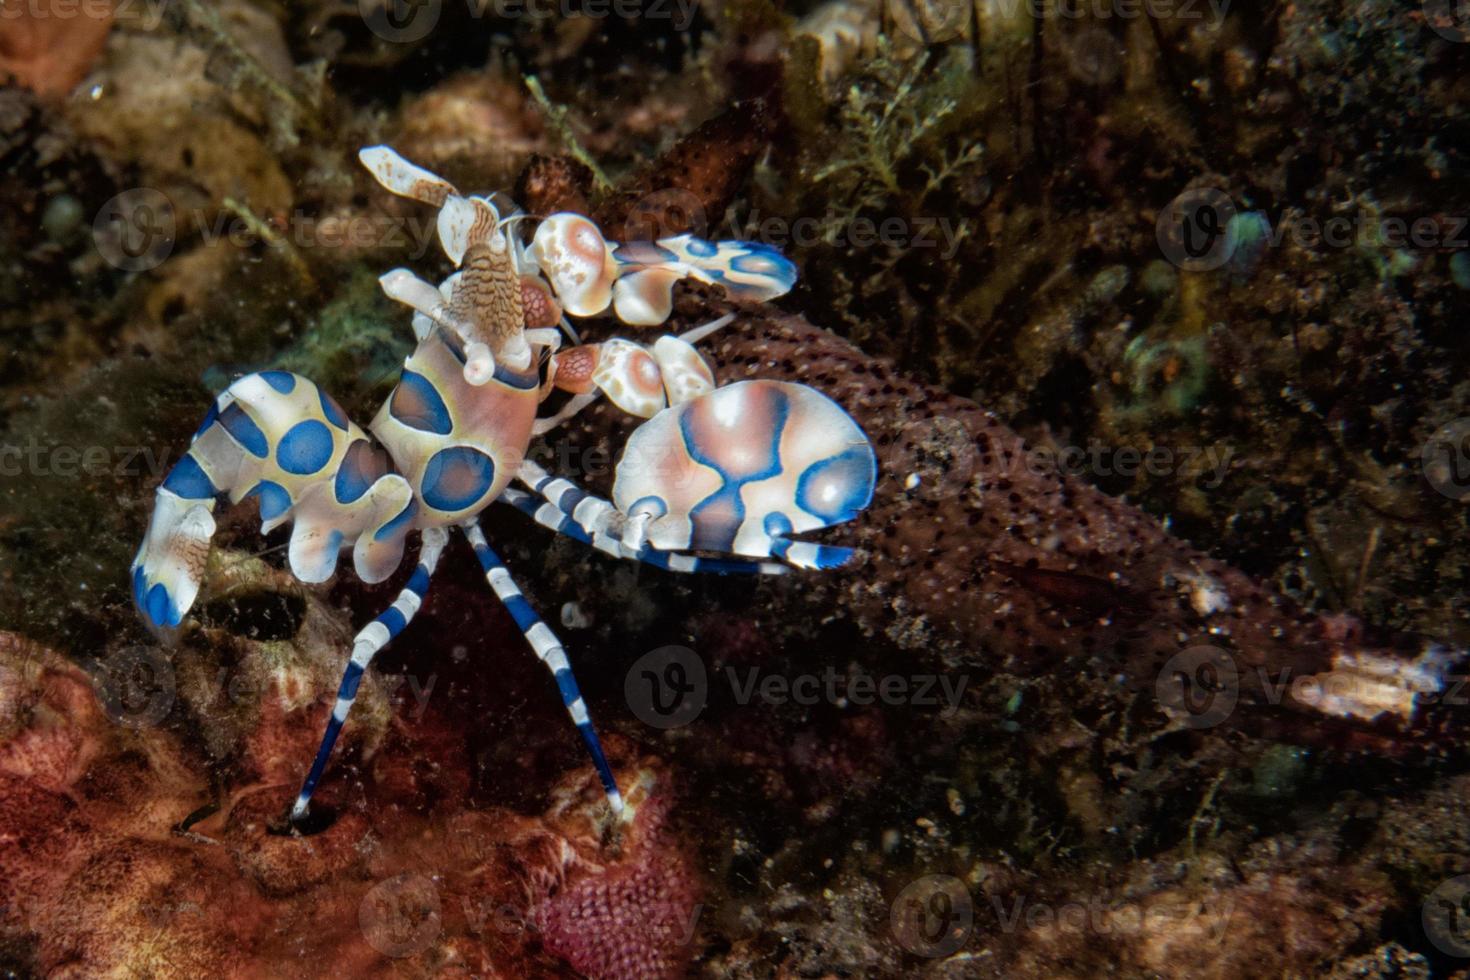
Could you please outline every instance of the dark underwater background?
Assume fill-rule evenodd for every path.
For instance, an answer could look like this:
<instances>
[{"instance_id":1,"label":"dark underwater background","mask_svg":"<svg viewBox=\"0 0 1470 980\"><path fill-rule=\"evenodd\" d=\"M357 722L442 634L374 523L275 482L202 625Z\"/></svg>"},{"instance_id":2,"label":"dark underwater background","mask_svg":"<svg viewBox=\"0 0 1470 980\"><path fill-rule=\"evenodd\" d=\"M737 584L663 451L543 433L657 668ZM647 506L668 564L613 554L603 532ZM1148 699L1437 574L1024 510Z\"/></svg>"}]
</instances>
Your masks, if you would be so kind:
<instances>
[{"instance_id":1,"label":"dark underwater background","mask_svg":"<svg viewBox=\"0 0 1470 980\"><path fill-rule=\"evenodd\" d=\"M1470 971L1466 646L1470 641L1470 7L1459 0L413 0L23 0L0 12L0 970L14 977L374 976L513 977L1450 977ZM373 587L344 571L320 587L290 577L283 530L261 536L255 503L223 509L199 601L175 636L151 636L132 607L128 569L161 482L217 393L243 372L272 368L311 376L364 426L393 387L414 334L376 277L402 265L435 282L449 273L428 207L388 195L356 162L357 149L382 142L469 192L505 194L533 216L579 210L619 242L682 234L766 242L798 264L796 289L767 305L736 305L717 286L681 283L669 330L737 314L705 347L721 384L758 376L807 383L841 403L874 442L881 475L871 508L814 539L859 550L850 568L761 580L673 575L602 556L495 505L483 525L531 601L562 638L635 815L616 827L555 691L462 541L452 542L421 613L370 670L307 833L284 833L280 820L313 753L355 631L394 600L412 567ZM602 403L532 447L533 459L606 495L632 422ZM588 339L658 337L606 315L578 323Z\"/></svg>"}]
</instances>

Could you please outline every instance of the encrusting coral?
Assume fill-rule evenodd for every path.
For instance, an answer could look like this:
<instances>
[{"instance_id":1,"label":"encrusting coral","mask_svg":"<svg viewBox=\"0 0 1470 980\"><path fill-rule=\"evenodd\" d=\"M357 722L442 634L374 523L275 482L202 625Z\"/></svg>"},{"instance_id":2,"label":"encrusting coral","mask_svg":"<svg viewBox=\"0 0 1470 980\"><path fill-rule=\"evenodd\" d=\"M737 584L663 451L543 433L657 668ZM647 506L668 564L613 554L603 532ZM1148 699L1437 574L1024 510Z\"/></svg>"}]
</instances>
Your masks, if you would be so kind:
<instances>
[{"instance_id":1,"label":"encrusting coral","mask_svg":"<svg viewBox=\"0 0 1470 980\"><path fill-rule=\"evenodd\" d=\"M700 877L668 827L673 776L651 759L630 761L622 775L633 817L625 827L610 829L596 779L579 771L553 786L545 815L531 818L504 809L465 810L462 797L451 792L420 813L371 801L381 793L392 799L403 787L403 759L377 771L361 804L342 806L330 827L309 838L277 836L272 828L291 792L286 784L238 782L229 786L222 808L206 807L208 767L177 733L131 715L117 676L94 679L53 652L0 632L0 828L0 962L45 976L163 975L318 976L324 968L357 976L397 976L405 967L421 974L555 975L557 955L587 974L618 980L658 980L679 976L693 951ZM238 753L281 722L266 712L231 751Z\"/></svg>"}]
</instances>

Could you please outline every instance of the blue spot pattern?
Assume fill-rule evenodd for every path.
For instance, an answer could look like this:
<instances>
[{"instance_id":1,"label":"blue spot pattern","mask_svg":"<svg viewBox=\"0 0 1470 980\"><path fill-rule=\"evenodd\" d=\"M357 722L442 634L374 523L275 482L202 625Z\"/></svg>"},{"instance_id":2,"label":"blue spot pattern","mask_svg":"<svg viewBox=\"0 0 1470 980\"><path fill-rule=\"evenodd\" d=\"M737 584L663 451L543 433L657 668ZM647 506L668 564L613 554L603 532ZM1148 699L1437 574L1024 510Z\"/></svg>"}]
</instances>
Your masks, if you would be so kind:
<instances>
[{"instance_id":1,"label":"blue spot pattern","mask_svg":"<svg viewBox=\"0 0 1470 980\"><path fill-rule=\"evenodd\" d=\"M318 392L322 410L324 415L331 424L345 431L348 429L349 423L345 413L331 396L318 388Z\"/></svg>"},{"instance_id":2,"label":"blue spot pattern","mask_svg":"<svg viewBox=\"0 0 1470 980\"><path fill-rule=\"evenodd\" d=\"M513 388L520 390L530 390L539 387L540 380L536 372L523 373L517 372L503 365L497 363L493 376L494 380Z\"/></svg>"},{"instance_id":3,"label":"blue spot pattern","mask_svg":"<svg viewBox=\"0 0 1470 980\"><path fill-rule=\"evenodd\" d=\"M777 250L765 244L756 242L740 242L747 254L734 256L728 266L734 271L750 275L760 276L777 284L784 291L789 291L796 281L797 273L795 265ZM725 281L726 288L738 291L742 288L741 284Z\"/></svg>"},{"instance_id":4,"label":"blue spot pattern","mask_svg":"<svg viewBox=\"0 0 1470 980\"><path fill-rule=\"evenodd\" d=\"M421 488L421 498L432 508L446 512L456 512L470 508L484 496L495 479L495 464L491 458L479 450L466 446L454 446L439 451L431 457L425 468Z\"/></svg>"},{"instance_id":5,"label":"blue spot pattern","mask_svg":"<svg viewBox=\"0 0 1470 980\"><path fill-rule=\"evenodd\" d=\"M280 468L295 475L312 475L322 470L330 461L334 447L333 437L325 424L312 418L295 424L281 439L276 450L277 462Z\"/></svg>"},{"instance_id":6,"label":"blue spot pattern","mask_svg":"<svg viewBox=\"0 0 1470 980\"><path fill-rule=\"evenodd\" d=\"M194 434L193 438L196 439L217 419L220 411L218 398L211 405L206 415Z\"/></svg>"},{"instance_id":7,"label":"blue spot pattern","mask_svg":"<svg viewBox=\"0 0 1470 980\"><path fill-rule=\"evenodd\" d=\"M623 244L612 252L613 258L621 264L630 265L655 265L667 263L678 263L678 255L663 247L652 242L640 241Z\"/></svg>"},{"instance_id":8,"label":"blue spot pattern","mask_svg":"<svg viewBox=\"0 0 1470 980\"><path fill-rule=\"evenodd\" d=\"M685 241L684 246L691 255L704 258L714 256L718 250L717 246L707 240L690 235Z\"/></svg>"},{"instance_id":9,"label":"blue spot pattern","mask_svg":"<svg viewBox=\"0 0 1470 980\"><path fill-rule=\"evenodd\" d=\"M261 480L246 494L246 498L254 496L259 498L260 517L264 520L272 520L284 514L292 505L293 501L288 491L279 484L268 480Z\"/></svg>"},{"instance_id":10,"label":"blue spot pattern","mask_svg":"<svg viewBox=\"0 0 1470 980\"><path fill-rule=\"evenodd\" d=\"M646 509L651 513L653 518L659 518L665 516L668 512L667 502L661 497L650 495L638 499L631 504L628 509L628 514L637 514L642 512ZM560 508L569 513L570 508Z\"/></svg>"},{"instance_id":11,"label":"blue spot pattern","mask_svg":"<svg viewBox=\"0 0 1470 980\"><path fill-rule=\"evenodd\" d=\"M764 530L766 534L774 538L790 534L793 530L793 524L787 515L779 512L772 512L767 515L764 522Z\"/></svg>"},{"instance_id":12,"label":"blue spot pattern","mask_svg":"<svg viewBox=\"0 0 1470 980\"><path fill-rule=\"evenodd\" d=\"M212 499L220 493L192 455L186 453L167 475L162 487L184 499L197 500Z\"/></svg>"},{"instance_id":13,"label":"blue spot pattern","mask_svg":"<svg viewBox=\"0 0 1470 980\"><path fill-rule=\"evenodd\" d=\"M405 369L390 401L390 415L408 427L440 435L448 435L453 427L447 406L433 384L420 374Z\"/></svg>"},{"instance_id":14,"label":"blue spot pattern","mask_svg":"<svg viewBox=\"0 0 1470 980\"><path fill-rule=\"evenodd\" d=\"M876 478L876 464L871 449L866 445L860 445L813 464L800 476L796 490L796 503L804 510L830 524L842 523L853 519L871 502ZM817 498L814 486L821 482L831 482L847 489L847 494L831 502L825 502Z\"/></svg>"},{"instance_id":15,"label":"blue spot pattern","mask_svg":"<svg viewBox=\"0 0 1470 980\"><path fill-rule=\"evenodd\" d=\"M268 442L263 432L237 401L219 414L218 422L232 438L248 452L258 458L265 458L269 452Z\"/></svg>"},{"instance_id":16,"label":"blue spot pattern","mask_svg":"<svg viewBox=\"0 0 1470 980\"><path fill-rule=\"evenodd\" d=\"M294 389L297 381L296 376L288 372L278 371L265 371L259 373L259 377L281 394L290 394Z\"/></svg>"},{"instance_id":17,"label":"blue spot pattern","mask_svg":"<svg viewBox=\"0 0 1470 980\"><path fill-rule=\"evenodd\" d=\"M162 627L172 627L178 625L182 617L165 586L160 583L148 588L143 568L139 566L134 571L133 592L135 601L142 612L156 625Z\"/></svg>"},{"instance_id":18,"label":"blue spot pattern","mask_svg":"<svg viewBox=\"0 0 1470 980\"><path fill-rule=\"evenodd\" d=\"M374 535L374 540L381 541L388 539L410 522L417 512L417 502L411 498L407 504L401 512L382 526Z\"/></svg>"},{"instance_id":19,"label":"blue spot pattern","mask_svg":"<svg viewBox=\"0 0 1470 980\"><path fill-rule=\"evenodd\" d=\"M740 491L746 483L772 478L781 472L779 445L789 412L789 399L783 392L777 391L773 395L776 410L774 423L768 433L767 462L763 469L737 481L719 465L717 461L702 451L690 426L691 414L687 411L680 414L680 428L684 443L692 459L715 470L722 478L722 487L690 510L692 532L691 547L720 551L730 551L745 514L744 502L740 499ZM712 519L715 513L726 508L733 517L728 521Z\"/></svg>"},{"instance_id":20,"label":"blue spot pattern","mask_svg":"<svg viewBox=\"0 0 1470 980\"><path fill-rule=\"evenodd\" d=\"M841 567L851 560L855 553L854 549L844 547L824 545L818 545L815 565L820 570L828 570Z\"/></svg>"},{"instance_id":21,"label":"blue spot pattern","mask_svg":"<svg viewBox=\"0 0 1470 980\"><path fill-rule=\"evenodd\" d=\"M376 481L386 472L386 468L374 452L368 440L356 440L349 446L337 471L334 483L334 494L339 503L350 504L361 498Z\"/></svg>"}]
</instances>

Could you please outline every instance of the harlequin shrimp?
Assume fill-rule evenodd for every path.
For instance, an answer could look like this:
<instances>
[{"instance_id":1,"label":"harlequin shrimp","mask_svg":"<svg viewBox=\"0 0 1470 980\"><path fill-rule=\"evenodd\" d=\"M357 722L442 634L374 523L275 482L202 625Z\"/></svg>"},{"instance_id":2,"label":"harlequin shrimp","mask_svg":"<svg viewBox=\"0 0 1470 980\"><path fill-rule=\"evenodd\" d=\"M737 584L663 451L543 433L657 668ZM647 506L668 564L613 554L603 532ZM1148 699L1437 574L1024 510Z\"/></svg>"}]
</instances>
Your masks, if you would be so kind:
<instances>
[{"instance_id":1,"label":"harlequin shrimp","mask_svg":"<svg viewBox=\"0 0 1470 980\"><path fill-rule=\"evenodd\" d=\"M607 554L684 572L780 574L795 568L832 569L849 560L849 549L792 540L791 536L851 520L870 503L876 476L875 452L857 424L829 398L803 385L754 379L721 388L692 344L723 324L723 319L679 337L663 336L650 349L622 338L561 349L564 313L586 318L610 309L625 323L654 325L670 316L673 284L686 277L719 285L737 299L767 301L791 289L796 270L780 253L758 243L704 240L688 235L647 243L610 243L587 217L563 212L540 221L528 246L515 232L524 215L487 197L462 195L447 182L383 147L371 147L359 158L385 189L438 208L438 241L457 270L437 287L400 268L380 278L385 294L411 308L416 343L397 384L365 432L305 376L269 370L240 377L215 399L186 452L158 487L150 525L132 567L133 598L148 627L166 637L179 627L198 595L219 502L257 501L264 533L290 521L289 570L304 583L321 583L333 576L341 551L351 548L354 571L367 583L383 582L401 563L408 534L419 532L418 566L391 606L357 633L322 741L288 818L302 821L370 661L415 617L453 527L462 529L495 592L553 678L616 813L623 812L621 797L561 642L529 605L480 527L479 515L498 499ZM642 419L619 458L610 502L526 460L530 441L601 394ZM555 389L572 395L561 414L538 420L538 406Z\"/></svg>"}]
</instances>

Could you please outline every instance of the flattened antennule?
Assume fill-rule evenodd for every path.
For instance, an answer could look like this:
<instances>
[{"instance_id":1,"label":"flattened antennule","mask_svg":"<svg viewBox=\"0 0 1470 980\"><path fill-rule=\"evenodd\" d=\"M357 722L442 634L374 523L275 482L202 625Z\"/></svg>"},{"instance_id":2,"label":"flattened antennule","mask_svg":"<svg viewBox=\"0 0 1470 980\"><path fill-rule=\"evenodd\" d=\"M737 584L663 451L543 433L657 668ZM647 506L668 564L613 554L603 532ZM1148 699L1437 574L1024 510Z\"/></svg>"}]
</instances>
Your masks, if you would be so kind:
<instances>
[{"instance_id":1,"label":"flattened antennule","mask_svg":"<svg viewBox=\"0 0 1470 980\"><path fill-rule=\"evenodd\" d=\"M443 206L448 197L459 195L454 186L437 175L408 161L388 146L379 145L360 149L358 156L360 161L379 183L394 194L439 207Z\"/></svg>"}]
</instances>

